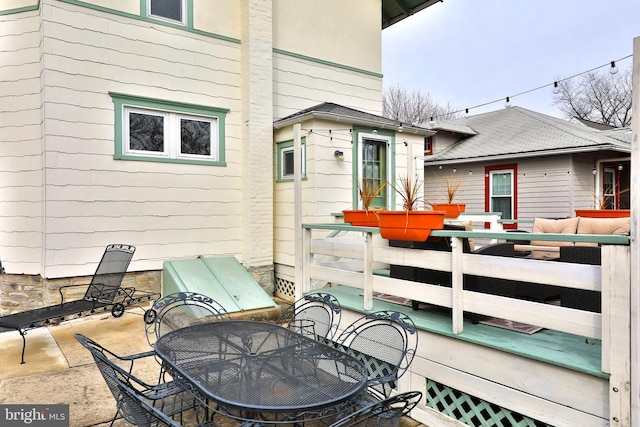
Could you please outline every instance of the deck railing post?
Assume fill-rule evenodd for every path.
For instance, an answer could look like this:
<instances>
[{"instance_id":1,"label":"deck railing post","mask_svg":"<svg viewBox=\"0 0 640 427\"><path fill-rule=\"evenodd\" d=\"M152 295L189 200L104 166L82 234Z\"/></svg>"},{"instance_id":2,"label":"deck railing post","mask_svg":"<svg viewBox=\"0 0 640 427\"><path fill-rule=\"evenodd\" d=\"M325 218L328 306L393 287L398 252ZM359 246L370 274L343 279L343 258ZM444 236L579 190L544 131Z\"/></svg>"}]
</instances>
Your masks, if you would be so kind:
<instances>
[{"instance_id":1,"label":"deck railing post","mask_svg":"<svg viewBox=\"0 0 640 427\"><path fill-rule=\"evenodd\" d=\"M630 264L630 247L618 245L602 245L602 284L602 371L610 373L609 384L609 420L611 426L626 426L631 425L631 312L630 299L631 289Z\"/></svg>"},{"instance_id":2,"label":"deck railing post","mask_svg":"<svg viewBox=\"0 0 640 427\"><path fill-rule=\"evenodd\" d=\"M452 237L451 240L452 250L451 254L452 290L452 323L453 333L458 334L463 332L463 247L462 238Z\"/></svg>"},{"instance_id":3,"label":"deck railing post","mask_svg":"<svg viewBox=\"0 0 640 427\"><path fill-rule=\"evenodd\" d=\"M371 232L367 232L363 233L364 243L364 262L363 277L364 281L363 286L363 301L365 310L373 310L373 255L372 242L373 238Z\"/></svg>"}]
</instances>

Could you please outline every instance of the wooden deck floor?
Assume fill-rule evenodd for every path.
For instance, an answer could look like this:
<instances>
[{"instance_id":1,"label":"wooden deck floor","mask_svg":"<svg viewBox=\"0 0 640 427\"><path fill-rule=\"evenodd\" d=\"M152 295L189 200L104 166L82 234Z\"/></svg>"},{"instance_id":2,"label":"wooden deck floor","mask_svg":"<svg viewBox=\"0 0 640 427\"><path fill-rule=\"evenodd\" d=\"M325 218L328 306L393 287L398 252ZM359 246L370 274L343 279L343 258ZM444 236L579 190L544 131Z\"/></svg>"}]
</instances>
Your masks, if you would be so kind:
<instances>
[{"instance_id":1,"label":"wooden deck floor","mask_svg":"<svg viewBox=\"0 0 640 427\"><path fill-rule=\"evenodd\" d=\"M446 336L562 367L602 378L608 378L608 374L601 372L601 341L556 331L544 329L531 335L519 332L482 324L474 324L469 320L465 320L463 333L456 335L452 333L451 319L445 310L422 309L415 311L410 307L403 305L380 300L374 300L374 311L385 310L394 310L403 312L410 315L419 329ZM364 313L362 291L356 288L344 286L329 287L321 290L335 295L343 309Z\"/></svg>"}]
</instances>

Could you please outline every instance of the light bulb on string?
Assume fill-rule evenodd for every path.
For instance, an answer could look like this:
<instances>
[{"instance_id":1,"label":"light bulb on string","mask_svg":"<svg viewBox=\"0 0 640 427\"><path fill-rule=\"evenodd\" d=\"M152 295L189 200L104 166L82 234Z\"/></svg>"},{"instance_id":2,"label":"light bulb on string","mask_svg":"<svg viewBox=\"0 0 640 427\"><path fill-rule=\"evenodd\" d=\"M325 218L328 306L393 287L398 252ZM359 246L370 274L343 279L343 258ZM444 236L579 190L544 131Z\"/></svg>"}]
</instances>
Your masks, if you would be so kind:
<instances>
[{"instance_id":1,"label":"light bulb on string","mask_svg":"<svg viewBox=\"0 0 640 427\"><path fill-rule=\"evenodd\" d=\"M507 97L506 98L505 105L504 103L505 108L510 108L512 105L510 101L510 99L511 98Z\"/></svg>"},{"instance_id":2,"label":"light bulb on string","mask_svg":"<svg viewBox=\"0 0 640 427\"><path fill-rule=\"evenodd\" d=\"M553 84L553 94L557 94L556 95L560 93L560 89L557 81L556 80Z\"/></svg>"},{"instance_id":3,"label":"light bulb on string","mask_svg":"<svg viewBox=\"0 0 640 427\"><path fill-rule=\"evenodd\" d=\"M465 117L469 117L469 110L467 107L465 110Z\"/></svg>"},{"instance_id":4,"label":"light bulb on string","mask_svg":"<svg viewBox=\"0 0 640 427\"><path fill-rule=\"evenodd\" d=\"M615 61L611 61L611 66L609 72L613 75L617 73L618 71L618 69L615 64Z\"/></svg>"}]
</instances>

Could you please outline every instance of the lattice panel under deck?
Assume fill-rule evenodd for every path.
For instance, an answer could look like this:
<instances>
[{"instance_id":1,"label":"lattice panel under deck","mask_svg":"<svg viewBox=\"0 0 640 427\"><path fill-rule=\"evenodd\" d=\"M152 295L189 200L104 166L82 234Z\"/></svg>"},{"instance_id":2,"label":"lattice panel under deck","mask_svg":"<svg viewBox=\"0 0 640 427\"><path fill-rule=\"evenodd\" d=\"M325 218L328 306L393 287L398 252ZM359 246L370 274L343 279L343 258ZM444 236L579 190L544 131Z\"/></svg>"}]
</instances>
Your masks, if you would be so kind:
<instances>
[{"instance_id":1,"label":"lattice panel under deck","mask_svg":"<svg viewBox=\"0 0 640 427\"><path fill-rule=\"evenodd\" d=\"M280 278L276 277L275 280L275 295L283 299L290 301L294 301L295 297L295 286L294 282Z\"/></svg>"},{"instance_id":2,"label":"lattice panel under deck","mask_svg":"<svg viewBox=\"0 0 640 427\"><path fill-rule=\"evenodd\" d=\"M551 427L552 426L490 403L483 400L434 381L427 379L427 406L436 410L470 426L479 427Z\"/></svg>"}]
</instances>

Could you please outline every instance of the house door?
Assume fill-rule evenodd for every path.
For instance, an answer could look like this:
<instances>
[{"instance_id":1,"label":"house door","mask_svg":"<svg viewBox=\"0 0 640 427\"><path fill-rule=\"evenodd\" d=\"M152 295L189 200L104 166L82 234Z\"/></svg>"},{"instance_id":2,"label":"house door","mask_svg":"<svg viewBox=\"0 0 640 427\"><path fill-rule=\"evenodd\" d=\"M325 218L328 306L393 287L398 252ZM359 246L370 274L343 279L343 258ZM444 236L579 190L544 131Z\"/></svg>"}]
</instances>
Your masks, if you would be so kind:
<instances>
[{"instance_id":1,"label":"house door","mask_svg":"<svg viewBox=\"0 0 640 427\"><path fill-rule=\"evenodd\" d=\"M381 140L363 139L361 146L361 159L359 179L361 186L368 185L372 188L377 188L383 181L387 180L387 141ZM386 186L379 196L371 203L371 207L387 207L387 190Z\"/></svg>"}]
</instances>

